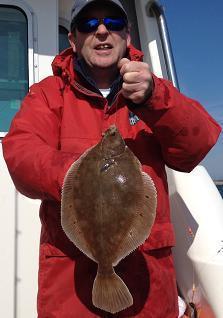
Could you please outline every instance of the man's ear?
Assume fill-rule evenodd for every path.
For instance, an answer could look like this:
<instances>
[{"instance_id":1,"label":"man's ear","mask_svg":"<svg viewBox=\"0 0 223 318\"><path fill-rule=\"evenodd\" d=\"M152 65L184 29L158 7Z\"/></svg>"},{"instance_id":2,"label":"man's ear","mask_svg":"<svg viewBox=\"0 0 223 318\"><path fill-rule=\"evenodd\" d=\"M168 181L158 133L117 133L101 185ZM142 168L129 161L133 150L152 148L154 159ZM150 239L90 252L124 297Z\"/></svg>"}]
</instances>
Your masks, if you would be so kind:
<instances>
[{"instance_id":1,"label":"man's ear","mask_svg":"<svg viewBox=\"0 0 223 318\"><path fill-rule=\"evenodd\" d=\"M73 50L73 52L77 53L76 52L75 37L74 33L69 32L68 35L68 39L71 46Z\"/></svg>"},{"instance_id":2,"label":"man's ear","mask_svg":"<svg viewBox=\"0 0 223 318\"><path fill-rule=\"evenodd\" d=\"M131 43L131 37L130 32L130 28L128 28L127 31L127 48Z\"/></svg>"}]
</instances>

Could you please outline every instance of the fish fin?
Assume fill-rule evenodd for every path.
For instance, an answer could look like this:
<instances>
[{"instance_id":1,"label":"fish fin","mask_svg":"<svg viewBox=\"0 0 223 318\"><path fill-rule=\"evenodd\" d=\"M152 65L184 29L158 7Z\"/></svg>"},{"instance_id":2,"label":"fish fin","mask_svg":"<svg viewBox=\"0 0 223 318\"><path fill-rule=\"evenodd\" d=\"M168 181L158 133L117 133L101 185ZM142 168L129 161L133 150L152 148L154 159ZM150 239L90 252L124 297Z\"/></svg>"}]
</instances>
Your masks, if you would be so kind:
<instances>
[{"instance_id":1,"label":"fish fin","mask_svg":"<svg viewBox=\"0 0 223 318\"><path fill-rule=\"evenodd\" d=\"M76 217L76 216L73 198L74 192L73 190L74 184L79 181L75 179L77 172L82 160L87 154L94 146L85 151L70 167L67 172L65 177L62 189L61 208L61 225L63 230L67 236L83 253L96 262L95 258L93 256L81 230L81 228Z\"/></svg>"},{"instance_id":2,"label":"fish fin","mask_svg":"<svg viewBox=\"0 0 223 318\"><path fill-rule=\"evenodd\" d=\"M133 300L132 296L127 287L120 277L114 272L109 275L105 275L98 273L97 274L93 285L92 296L93 305L103 310L114 314L115 313L125 309L125 308L129 307L133 304Z\"/></svg>"},{"instance_id":3,"label":"fish fin","mask_svg":"<svg viewBox=\"0 0 223 318\"><path fill-rule=\"evenodd\" d=\"M118 249L117 256L113 262L113 266L116 266L120 260L124 258L142 244L143 244L148 237L151 231L156 216L157 200L157 193L156 188L152 179L149 175L144 172L142 172L143 185L143 189L140 201L140 205L136 207L133 207L134 211L138 216L134 218L134 222L131 225L129 229L128 234L123 240Z\"/></svg>"}]
</instances>

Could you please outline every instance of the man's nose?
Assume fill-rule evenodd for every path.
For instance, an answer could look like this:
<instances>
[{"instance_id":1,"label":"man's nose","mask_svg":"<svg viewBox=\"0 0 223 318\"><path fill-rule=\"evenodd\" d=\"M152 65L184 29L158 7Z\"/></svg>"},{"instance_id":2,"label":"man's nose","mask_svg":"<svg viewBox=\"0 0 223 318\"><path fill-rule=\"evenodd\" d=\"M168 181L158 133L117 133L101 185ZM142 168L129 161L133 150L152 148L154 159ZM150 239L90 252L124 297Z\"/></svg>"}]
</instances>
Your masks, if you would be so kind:
<instances>
[{"instance_id":1,"label":"man's nose","mask_svg":"<svg viewBox=\"0 0 223 318\"><path fill-rule=\"evenodd\" d=\"M102 22L101 25L100 23L97 29L96 33L100 35L101 34L105 34L109 33L108 29L106 27Z\"/></svg>"}]
</instances>

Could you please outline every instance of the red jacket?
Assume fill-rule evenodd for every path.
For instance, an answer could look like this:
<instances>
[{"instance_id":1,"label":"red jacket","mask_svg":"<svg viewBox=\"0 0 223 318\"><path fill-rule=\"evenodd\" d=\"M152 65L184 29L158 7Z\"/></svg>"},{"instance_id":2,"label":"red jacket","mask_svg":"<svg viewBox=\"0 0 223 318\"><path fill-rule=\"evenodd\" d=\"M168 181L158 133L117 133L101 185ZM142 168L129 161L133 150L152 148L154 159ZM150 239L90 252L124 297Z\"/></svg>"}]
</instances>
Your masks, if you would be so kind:
<instances>
[{"instance_id":1,"label":"red jacket","mask_svg":"<svg viewBox=\"0 0 223 318\"><path fill-rule=\"evenodd\" d=\"M31 198L38 198L42 200L40 215L42 226L40 253L39 307L43 306L44 301L42 297L46 291L50 294L50 284L55 278L53 274L47 275L47 266L43 264L45 258L49 258L59 266L63 258L67 256L74 260L80 253L66 237L60 226L60 208L61 188L66 171L70 166L86 149L99 142L104 131L112 124L116 124L126 143L140 160L144 170L152 177L158 191L157 217L149 238L141 248L142 253L164 247L170 247L174 245L174 237L172 225L170 221L167 179L165 171L165 165L180 171L189 172L200 162L215 143L220 132L220 128L199 103L179 93L170 82L153 76L154 82L154 92L144 105L134 107L119 92L110 108L106 99L100 95L84 87L83 82L73 70L73 55L70 49L55 58L53 65L54 76L51 76L32 86L29 93L25 98L19 111L12 122L9 133L3 140L3 149L8 168L17 189L25 195ZM142 60L142 54L130 46L128 57L132 60ZM130 124L131 110L140 120ZM51 317L75 317L61 314L57 316L41 314L40 318ZM41 279L42 275L46 275L45 280L45 288ZM62 299L57 300L63 303Z\"/></svg>"}]
</instances>

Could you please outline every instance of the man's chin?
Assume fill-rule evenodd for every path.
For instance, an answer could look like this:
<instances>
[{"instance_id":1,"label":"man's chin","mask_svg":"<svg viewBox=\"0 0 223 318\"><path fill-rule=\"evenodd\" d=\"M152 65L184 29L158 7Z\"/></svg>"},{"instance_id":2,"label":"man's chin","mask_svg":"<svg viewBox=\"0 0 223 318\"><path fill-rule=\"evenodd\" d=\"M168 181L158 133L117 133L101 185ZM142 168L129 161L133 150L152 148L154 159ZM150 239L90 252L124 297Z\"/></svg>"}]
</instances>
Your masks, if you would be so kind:
<instances>
[{"instance_id":1,"label":"man's chin","mask_svg":"<svg viewBox=\"0 0 223 318\"><path fill-rule=\"evenodd\" d=\"M93 67L99 69L110 69L117 68L118 61L110 61L101 59L99 62L93 64Z\"/></svg>"}]
</instances>

